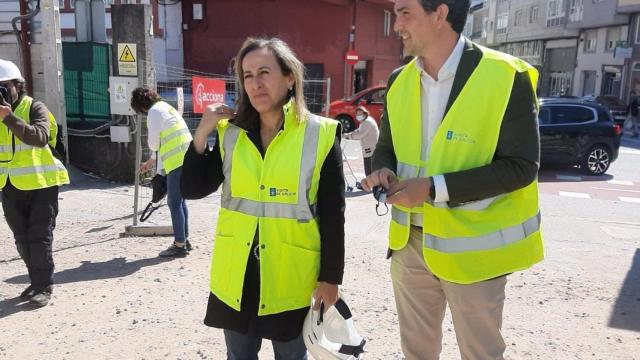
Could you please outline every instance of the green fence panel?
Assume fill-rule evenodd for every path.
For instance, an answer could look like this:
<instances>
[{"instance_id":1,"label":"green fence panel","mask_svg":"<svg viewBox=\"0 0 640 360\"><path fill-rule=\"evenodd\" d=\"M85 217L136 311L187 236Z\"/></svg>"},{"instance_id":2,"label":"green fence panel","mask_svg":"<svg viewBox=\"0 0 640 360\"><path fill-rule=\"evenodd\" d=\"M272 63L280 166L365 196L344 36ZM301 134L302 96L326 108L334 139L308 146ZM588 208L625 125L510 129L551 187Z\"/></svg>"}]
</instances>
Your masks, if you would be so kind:
<instances>
[{"instance_id":1,"label":"green fence panel","mask_svg":"<svg viewBox=\"0 0 640 360\"><path fill-rule=\"evenodd\" d=\"M109 44L86 42L62 42L63 51L64 79L67 122L85 121L104 122L110 120L109 94L108 89L110 68L111 48Z\"/></svg>"}]
</instances>

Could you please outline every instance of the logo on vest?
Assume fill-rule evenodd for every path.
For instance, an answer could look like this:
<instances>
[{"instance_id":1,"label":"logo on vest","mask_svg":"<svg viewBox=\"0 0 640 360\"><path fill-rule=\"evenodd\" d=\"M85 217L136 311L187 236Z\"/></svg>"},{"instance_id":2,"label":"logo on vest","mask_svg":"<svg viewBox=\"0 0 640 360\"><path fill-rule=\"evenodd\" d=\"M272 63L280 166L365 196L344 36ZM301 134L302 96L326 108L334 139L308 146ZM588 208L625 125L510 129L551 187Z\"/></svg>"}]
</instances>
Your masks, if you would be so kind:
<instances>
[{"instance_id":1,"label":"logo on vest","mask_svg":"<svg viewBox=\"0 0 640 360\"><path fill-rule=\"evenodd\" d=\"M296 192L289 191L289 189L281 189L273 188L273 187L269 189L269 196L273 197L280 196L295 196L296 194Z\"/></svg>"},{"instance_id":2,"label":"logo on vest","mask_svg":"<svg viewBox=\"0 0 640 360\"><path fill-rule=\"evenodd\" d=\"M449 141L457 141L466 143L471 144L475 144L476 140L471 138L468 134L451 131L447 131L446 135L446 139Z\"/></svg>"}]
</instances>

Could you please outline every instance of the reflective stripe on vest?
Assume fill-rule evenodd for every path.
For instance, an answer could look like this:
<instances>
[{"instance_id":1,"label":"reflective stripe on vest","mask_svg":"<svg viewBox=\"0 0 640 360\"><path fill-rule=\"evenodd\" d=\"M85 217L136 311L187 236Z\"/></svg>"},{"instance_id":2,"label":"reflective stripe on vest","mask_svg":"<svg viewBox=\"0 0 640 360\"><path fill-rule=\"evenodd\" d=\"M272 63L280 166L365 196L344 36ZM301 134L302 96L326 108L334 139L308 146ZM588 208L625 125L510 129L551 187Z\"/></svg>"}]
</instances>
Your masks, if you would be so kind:
<instances>
[{"instance_id":1,"label":"reflective stripe on vest","mask_svg":"<svg viewBox=\"0 0 640 360\"><path fill-rule=\"evenodd\" d=\"M54 165L38 166L19 167L17 168L9 168L8 173L11 176L18 176L37 173L41 173L43 174L48 172L61 171L66 171L65 167L61 164L52 164Z\"/></svg>"},{"instance_id":2,"label":"reflective stripe on vest","mask_svg":"<svg viewBox=\"0 0 640 360\"><path fill-rule=\"evenodd\" d=\"M435 236L428 234L423 234L423 247L446 253L460 253L468 251L476 251L496 249L522 240L533 234L540 229L540 221L541 223L540 213L539 213L520 224L508 227L500 230L496 232L476 237L444 238Z\"/></svg>"},{"instance_id":3,"label":"reflective stripe on vest","mask_svg":"<svg viewBox=\"0 0 640 360\"><path fill-rule=\"evenodd\" d=\"M312 176L312 172L317 154L319 131L319 124L313 121L308 121L305 128L304 143L302 152L300 172L298 184L298 204L289 204L254 201L242 198L235 198L231 196L230 181L224 181L223 186L223 193L221 201L221 205L227 209L258 217L267 217L296 219L300 221L309 221L316 217L316 204L310 204L306 196L308 190L311 186ZM231 173L233 150L241 130L236 126L227 128L224 137L224 151L223 172L228 179Z\"/></svg>"},{"instance_id":4,"label":"reflective stripe on vest","mask_svg":"<svg viewBox=\"0 0 640 360\"><path fill-rule=\"evenodd\" d=\"M184 143L178 147L171 150L161 155L161 158L164 164L171 156L181 153L185 153L188 149L189 147L189 143Z\"/></svg>"}]
</instances>

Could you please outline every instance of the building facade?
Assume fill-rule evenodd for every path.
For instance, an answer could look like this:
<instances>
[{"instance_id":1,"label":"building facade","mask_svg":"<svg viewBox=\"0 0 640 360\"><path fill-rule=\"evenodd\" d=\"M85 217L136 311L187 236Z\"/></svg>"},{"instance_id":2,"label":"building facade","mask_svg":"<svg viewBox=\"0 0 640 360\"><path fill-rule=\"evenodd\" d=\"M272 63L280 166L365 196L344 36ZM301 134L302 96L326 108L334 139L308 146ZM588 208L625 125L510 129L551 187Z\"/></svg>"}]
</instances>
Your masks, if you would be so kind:
<instances>
[{"instance_id":1,"label":"building facade","mask_svg":"<svg viewBox=\"0 0 640 360\"><path fill-rule=\"evenodd\" d=\"M213 0L182 0L183 16L184 67L205 73L230 74L237 52L247 37L280 37L290 45L300 60L306 65L308 78L331 78L330 98L334 99L347 96L361 89L386 82L390 73L402 64L402 43L393 30L393 2L386 0L320 0L308 1L290 0L268 1L255 0L235 1ZM354 67L345 63L345 53L352 49L356 51L360 60ZM194 16L194 7L199 9L202 5L203 16Z\"/></svg>"}]
</instances>

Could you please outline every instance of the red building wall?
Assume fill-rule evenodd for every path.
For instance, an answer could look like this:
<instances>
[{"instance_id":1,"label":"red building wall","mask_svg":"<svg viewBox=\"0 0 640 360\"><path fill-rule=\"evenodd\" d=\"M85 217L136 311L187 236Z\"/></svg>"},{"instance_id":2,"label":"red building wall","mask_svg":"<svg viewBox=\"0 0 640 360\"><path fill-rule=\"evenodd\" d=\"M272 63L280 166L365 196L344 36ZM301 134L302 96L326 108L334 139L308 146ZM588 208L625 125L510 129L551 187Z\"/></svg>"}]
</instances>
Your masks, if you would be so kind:
<instances>
[{"instance_id":1,"label":"red building wall","mask_svg":"<svg viewBox=\"0 0 640 360\"><path fill-rule=\"evenodd\" d=\"M280 37L291 46L300 60L306 64L324 64L324 77L331 77L331 99L345 97L345 72L350 71L350 67L346 68L344 58L349 46L349 35L355 12L356 33L355 48L361 59L370 60L368 86L384 82L392 70L401 65L401 42L391 30L390 36L383 36L384 10L392 11L393 2L386 0L284 0L183 0L183 22L184 60L185 68L210 73L227 74L230 61L237 53L243 41L250 36ZM204 20L193 20L193 3L203 3Z\"/></svg>"}]
</instances>

